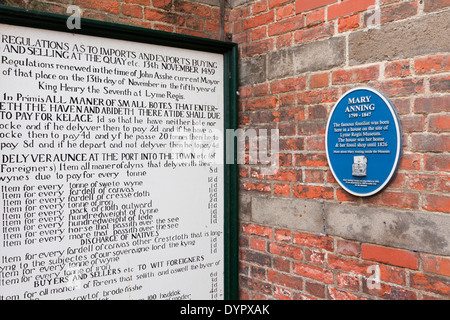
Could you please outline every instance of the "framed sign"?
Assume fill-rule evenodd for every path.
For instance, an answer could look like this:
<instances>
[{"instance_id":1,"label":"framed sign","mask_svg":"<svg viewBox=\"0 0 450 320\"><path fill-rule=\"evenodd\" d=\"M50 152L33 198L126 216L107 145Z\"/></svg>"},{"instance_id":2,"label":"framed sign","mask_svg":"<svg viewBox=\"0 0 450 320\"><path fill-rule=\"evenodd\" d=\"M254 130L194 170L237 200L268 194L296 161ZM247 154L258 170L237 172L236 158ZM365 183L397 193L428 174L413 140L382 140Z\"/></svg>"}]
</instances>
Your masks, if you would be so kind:
<instances>
[{"instance_id":1,"label":"framed sign","mask_svg":"<svg viewBox=\"0 0 450 320\"><path fill-rule=\"evenodd\" d=\"M396 113L392 105L381 93L374 89L366 87L359 87L348 91L338 101L330 113L326 130L326 154L333 175L342 188L353 195L362 197L374 195L382 190L391 181L397 168L401 154L401 133L400 124Z\"/></svg>"},{"instance_id":2,"label":"framed sign","mask_svg":"<svg viewBox=\"0 0 450 320\"><path fill-rule=\"evenodd\" d=\"M81 19L81 29L67 30L66 17L2 7L0 11L0 183L2 193L0 255L0 300L29 299L120 299L168 300L237 299L237 164L225 164L225 130L237 128L237 49L235 44Z\"/></svg>"}]
</instances>

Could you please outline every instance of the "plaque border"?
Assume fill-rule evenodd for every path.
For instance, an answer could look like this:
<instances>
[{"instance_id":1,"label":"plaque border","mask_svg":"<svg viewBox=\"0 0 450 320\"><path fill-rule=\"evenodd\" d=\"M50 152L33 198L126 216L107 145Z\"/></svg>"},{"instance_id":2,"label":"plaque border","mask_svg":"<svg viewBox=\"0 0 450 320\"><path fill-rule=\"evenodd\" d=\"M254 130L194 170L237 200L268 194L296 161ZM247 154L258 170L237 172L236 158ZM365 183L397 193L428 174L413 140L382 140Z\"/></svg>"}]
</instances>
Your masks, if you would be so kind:
<instances>
[{"instance_id":1,"label":"plaque border","mask_svg":"<svg viewBox=\"0 0 450 320\"><path fill-rule=\"evenodd\" d=\"M227 143L225 133L227 129L237 130L238 126L238 47L236 43L204 38L188 35L179 34L127 25L81 18L81 29L68 29L66 23L68 16L0 5L0 23L32 28L64 32L71 34L77 34L143 43L204 52L222 54L224 59L223 79L224 83L224 165L224 247L224 300L237 300L239 293L238 277L239 263L238 235L239 231L238 206L238 180L237 147L234 143L234 161L231 165L226 162L227 156L225 147Z\"/></svg>"},{"instance_id":2,"label":"plaque border","mask_svg":"<svg viewBox=\"0 0 450 320\"><path fill-rule=\"evenodd\" d=\"M398 115L394 107L390 102L385 96L384 94L373 88L365 86L359 86L349 90L344 93L334 105L328 117L325 135L325 146L327 161L334 178L343 189L349 193L355 196L362 197L367 197L372 196L378 193L384 189L392 180L397 170L400 160L402 152L402 134L401 125L399 120ZM367 193L361 193L355 192L347 188L338 178L333 168L332 163L330 160L328 146L328 131L329 133L331 119L339 103L349 94L358 90L366 90L371 92L375 94L383 100L386 104L394 120L396 131L397 144L396 155L392 168L388 176L378 188L371 192Z\"/></svg>"}]
</instances>

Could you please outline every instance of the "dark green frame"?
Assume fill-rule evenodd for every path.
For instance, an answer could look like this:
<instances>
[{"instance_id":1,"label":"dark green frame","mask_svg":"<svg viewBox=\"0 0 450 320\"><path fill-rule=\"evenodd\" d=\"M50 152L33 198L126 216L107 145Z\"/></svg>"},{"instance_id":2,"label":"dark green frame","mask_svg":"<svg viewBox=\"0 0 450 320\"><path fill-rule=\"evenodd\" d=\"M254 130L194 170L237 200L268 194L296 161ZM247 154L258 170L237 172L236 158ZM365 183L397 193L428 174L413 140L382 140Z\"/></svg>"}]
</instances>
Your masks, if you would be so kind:
<instances>
[{"instance_id":1,"label":"dark green frame","mask_svg":"<svg viewBox=\"0 0 450 320\"><path fill-rule=\"evenodd\" d=\"M81 29L69 30L66 25L68 16L46 13L15 8L0 5L0 23L21 26L94 36L180 48L206 52L223 54L224 58L224 127L224 141L226 137L226 129L236 130L238 126L237 99L238 82L237 53L237 44L233 43L165 32L130 26L85 19L81 18ZM224 224L224 263L225 267L224 274L224 295L227 300L238 300L238 262L239 258L238 243L238 182L237 151L235 146L233 164L225 164L226 154L224 149L224 205Z\"/></svg>"}]
</instances>

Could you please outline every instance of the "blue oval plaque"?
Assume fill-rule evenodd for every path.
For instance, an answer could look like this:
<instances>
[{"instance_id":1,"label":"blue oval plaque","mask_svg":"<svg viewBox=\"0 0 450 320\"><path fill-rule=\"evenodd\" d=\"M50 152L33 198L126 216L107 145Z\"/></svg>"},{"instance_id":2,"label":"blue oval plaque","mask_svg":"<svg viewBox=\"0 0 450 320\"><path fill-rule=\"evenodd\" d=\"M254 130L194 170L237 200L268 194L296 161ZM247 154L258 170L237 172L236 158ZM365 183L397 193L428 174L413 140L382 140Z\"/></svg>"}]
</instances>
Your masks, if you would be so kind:
<instances>
[{"instance_id":1,"label":"blue oval plaque","mask_svg":"<svg viewBox=\"0 0 450 320\"><path fill-rule=\"evenodd\" d=\"M354 195L363 197L374 195L383 189L391 180L398 166L402 146L400 125L396 112L388 100L381 93L371 88L359 87L348 91L341 97L332 110L328 120L326 131L326 152L329 165L336 180L346 191Z\"/></svg>"}]
</instances>

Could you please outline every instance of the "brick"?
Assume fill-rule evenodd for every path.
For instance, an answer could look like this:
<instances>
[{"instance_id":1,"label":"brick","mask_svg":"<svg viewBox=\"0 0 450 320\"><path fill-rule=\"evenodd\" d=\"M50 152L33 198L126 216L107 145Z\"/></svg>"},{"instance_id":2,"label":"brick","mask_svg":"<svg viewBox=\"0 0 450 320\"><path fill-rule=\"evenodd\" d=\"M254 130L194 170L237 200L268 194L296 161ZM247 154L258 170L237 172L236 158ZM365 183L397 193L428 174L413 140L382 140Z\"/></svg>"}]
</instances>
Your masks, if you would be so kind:
<instances>
[{"instance_id":1,"label":"brick","mask_svg":"<svg viewBox=\"0 0 450 320\"><path fill-rule=\"evenodd\" d=\"M399 166L399 170L420 170L420 155L414 154L405 154L407 153L403 154L400 160Z\"/></svg>"},{"instance_id":2,"label":"brick","mask_svg":"<svg viewBox=\"0 0 450 320\"><path fill-rule=\"evenodd\" d=\"M323 136L309 136L311 137L307 137L306 144L306 150L313 151L325 151L325 137Z\"/></svg>"},{"instance_id":3,"label":"brick","mask_svg":"<svg viewBox=\"0 0 450 320\"><path fill-rule=\"evenodd\" d=\"M326 156L324 153L310 153L306 154L301 154L295 155L295 164L296 166L305 167L326 167L328 163Z\"/></svg>"},{"instance_id":4,"label":"brick","mask_svg":"<svg viewBox=\"0 0 450 320\"><path fill-rule=\"evenodd\" d=\"M268 93L269 86L266 82L265 84L256 84L253 88L253 94L255 97L267 95L269 92Z\"/></svg>"},{"instance_id":5,"label":"brick","mask_svg":"<svg viewBox=\"0 0 450 320\"><path fill-rule=\"evenodd\" d=\"M366 244L362 244L361 249L361 258L367 260L375 261L401 267L413 269L418 269L419 259L419 255L416 253L404 250L379 246L375 245Z\"/></svg>"},{"instance_id":6,"label":"brick","mask_svg":"<svg viewBox=\"0 0 450 320\"><path fill-rule=\"evenodd\" d=\"M294 293L293 298L293 300L318 300L318 298L310 296L304 295L306 294L298 293Z\"/></svg>"},{"instance_id":7,"label":"brick","mask_svg":"<svg viewBox=\"0 0 450 320\"><path fill-rule=\"evenodd\" d=\"M448 257L442 257L429 254L422 253L421 255L423 267L423 271L442 275L446 276L450 276L450 258Z\"/></svg>"},{"instance_id":8,"label":"brick","mask_svg":"<svg viewBox=\"0 0 450 320\"><path fill-rule=\"evenodd\" d=\"M250 266L250 276L251 276L256 279L265 280L266 278L266 269L264 268L254 266Z\"/></svg>"},{"instance_id":9,"label":"brick","mask_svg":"<svg viewBox=\"0 0 450 320\"><path fill-rule=\"evenodd\" d=\"M276 107L277 103L277 98L275 97L265 97L261 98L256 98L247 100L245 104L245 110L252 111L264 109L273 109Z\"/></svg>"},{"instance_id":10,"label":"brick","mask_svg":"<svg viewBox=\"0 0 450 320\"><path fill-rule=\"evenodd\" d=\"M319 267L306 264L302 263L298 263L294 262L293 265L293 272L298 275L319 281L330 284L331 283L333 283L333 275L332 271L324 269Z\"/></svg>"},{"instance_id":11,"label":"brick","mask_svg":"<svg viewBox=\"0 0 450 320\"><path fill-rule=\"evenodd\" d=\"M243 276L241 276L240 279L240 290L244 289L252 291L254 291L257 293L264 294L268 294L268 295L272 294L272 284L262 281ZM263 297L261 296L257 296L261 299Z\"/></svg>"},{"instance_id":12,"label":"brick","mask_svg":"<svg viewBox=\"0 0 450 320\"><path fill-rule=\"evenodd\" d=\"M250 16L251 16L251 8L250 6L246 6L244 7L234 8L231 12L230 17L230 21L234 22L240 20L247 18Z\"/></svg>"},{"instance_id":13,"label":"brick","mask_svg":"<svg viewBox=\"0 0 450 320\"><path fill-rule=\"evenodd\" d=\"M264 252L266 249L266 244L265 240L255 238L251 238L250 241L250 246L252 249Z\"/></svg>"},{"instance_id":14,"label":"brick","mask_svg":"<svg viewBox=\"0 0 450 320\"><path fill-rule=\"evenodd\" d=\"M441 76L437 76L430 78L430 91L433 92L439 92L448 93L450 90L450 75L443 75Z\"/></svg>"},{"instance_id":15,"label":"brick","mask_svg":"<svg viewBox=\"0 0 450 320\"><path fill-rule=\"evenodd\" d=\"M407 187L412 189L435 192L450 192L450 179L447 175L429 174L425 174L421 173L417 174L410 173L412 174L407 174L408 182Z\"/></svg>"},{"instance_id":16,"label":"brick","mask_svg":"<svg viewBox=\"0 0 450 320\"><path fill-rule=\"evenodd\" d=\"M334 189L330 187L315 186L303 185L297 185L293 187L293 192L295 197L301 198L318 199L326 199L330 200L334 199Z\"/></svg>"},{"instance_id":17,"label":"brick","mask_svg":"<svg viewBox=\"0 0 450 320\"><path fill-rule=\"evenodd\" d=\"M291 3L276 9L276 19L277 21L280 20L291 17L291 16L295 15L295 10L294 3Z\"/></svg>"},{"instance_id":18,"label":"brick","mask_svg":"<svg viewBox=\"0 0 450 320\"><path fill-rule=\"evenodd\" d=\"M321 298L325 298L325 285L315 282L305 281L305 292L314 296Z\"/></svg>"},{"instance_id":19,"label":"brick","mask_svg":"<svg viewBox=\"0 0 450 320\"><path fill-rule=\"evenodd\" d=\"M320 88L328 86L329 76L328 78L328 73L322 73L320 74L315 74L310 76L309 81L309 88L311 89Z\"/></svg>"},{"instance_id":20,"label":"brick","mask_svg":"<svg viewBox=\"0 0 450 320\"><path fill-rule=\"evenodd\" d=\"M244 20L244 30L247 30L252 29L261 26L266 25L274 21L274 11L269 11L266 13L260 14Z\"/></svg>"},{"instance_id":21,"label":"brick","mask_svg":"<svg viewBox=\"0 0 450 320\"><path fill-rule=\"evenodd\" d=\"M308 107L308 118L309 120L322 119L327 119L328 115L328 110L326 106L322 105L314 105Z\"/></svg>"},{"instance_id":22,"label":"brick","mask_svg":"<svg viewBox=\"0 0 450 320\"><path fill-rule=\"evenodd\" d=\"M295 76L302 73L324 70L339 66L344 65L345 61L345 40L342 36L309 43L272 52L267 55L268 67L268 78L271 80Z\"/></svg>"},{"instance_id":23,"label":"brick","mask_svg":"<svg viewBox=\"0 0 450 320\"><path fill-rule=\"evenodd\" d=\"M279 229L275 230L275 240L283 242L290 242L291 240L291 231L286 229Z\"/></svg>"},{"instance_id":24,"label":"brick","mask_svg":"<svg viewBox=\"0 0 450 320\"><path fill-rule=\"evenodd\" d=\"M204 30L205 28L205 22L203 19L199 19L195 17L188 16L185 20L186 22L186 27L191 28L197 30Z\"/></svg>"},{"instance_id":25,"label":"brick","mask_svg":"<svg viewBox=\"0 0 450 320\"><path fill-rule=\"evenodd\" d=\"M302 138L287 138L283 139L280 139L279 142L279 147L281 151L294 151L303 150L304 148L304 139Z\"/></svg>"},{"instance_id":26,"label":"brick","mask_svg":"<svg viewBox=\"0 0 450 320\"><path fill-rule=\"evenodd\" d=\"M334 300L359 300L362 298L350 292L339 290L337 289L332 287L328 287L328 295L329 299Z\"/></svg>"},{"instance_id":27,"label":"brick","mask_svg":"<svg viewBox=\"0 0 450 320\"><path fill-rule=\"evenodd\" d=\"M298 170L292 169L279 169L272 175L268 175L267 178L269 180L287 181L291 182L298 181L301 176L301 171L299 174Z\"/></svg>"},{"instance_id":28,"label":"brick","mask_svg":"<svg viewBox=\"0 0 450 320\"><path fill-rule=\"evenodd\" d=\"M262 237L269 239L272 239L272 228L270 227L266 227L254 224L243 224L242 226L242 230L244 234L249 235L254 235Z\"/></svg>"},{"instance_id":29,"label":"brick","mask_svg":"<svg viewBox=\"0 0 450 320\"><path fill-rule=\"evenodd\" d=\"M252 30L251 29L252 41L257 41L263 39L267 37L267 27L265 26L257 28L256 28Z\"/></svg>"},{"instance_id":30,"label":"brick","mask_svg":"<svg viewBox=\"0 0 450 320\"><path fill-rule=\"evenodd\" d=\"M74 0L73 4L79 6L86 8L107 12L118 15L120 12L120 3L116 1L108 0L97 0L93 1L89 0Z\"/></svg>"},{"instance_id":31,"label":"brick","mask_svg":"<svg viewBox=\"0 0 450 320\"><path fill-rule=\"evenodd\" d=\"M344 273L338 273L336 278L337 280L337 285L341 288L357 291L359 290L359 281L360 277L356 275Z\"/></svg>"},{"instance_id":32,"label":"brick","mask_svg":"<svg viewBox=\"0 0 450 320\"><path fill-rule=\"evenodd\" d=\"M275 286L275 290L273 294L276 299L279 300L291 300L292 294L291 290L281 287Z\"/></svg>"},{"instance_id":33,"label":"brick","mask_svg":"<svg viewBox=\"0 0 450 320\"><path fill-rule=\"evenodd\" d=\"M450 134L429 134L412 134L412 150L422 152L447 152L450 148Z\"/></svg>"},{"instance_id":34,"label":"brick","mask_svg":"<svg viewBox=\"0 0 450 320\"><path fill-rule=\"evenodd\" d=\"M252 6L252 14L255 15L260 13L266 11L268 7L267 0L260 0L255 2L254 2Z\"/></svg>"},{"instance_id":35,"label":"brick","mask_svg":"<svg viewBox=\"0 0 450 320\"><path fill-rule=\"evenodd\" d=\"M289 108L295 106L296 104L295 94L287 93L289 94L286 94L279 96L279 107L282 108ZM288 120L291 121L291 120L292 119Z\"/></svg>"},{"instance_id":36,"label":"brick","mask_svg":"<svg viewBox=\"0 0 450 320\"><path fill-rule=\"evenodd\" d=\"M282 35L276 37L276 46L277 50L287 47L289 47L292 45L292 41L293 37L291 33L286 34Z\"/></svg>"},{"instance_id":37,"label":"brick","mask_svg":"<svg viewBox=\"0 0 450 320\"><path fill-rule=\"evenodd\" d=\"M263 54L267 52L272 50L274 46L274 40L272 39L266 39L260 41L254 42L247 44L242 45L241 50L241 55L243 58L250 57L257 55Z\"/></svg>"},{"instance_id":38,"label":"brick","mask_svg":"<svg viewBox=\"0 0 450 320\"><path fill-rule=\"evenodd\" d=\"M347 17L341 18L338 21L338 32L340 33L359 28L360 24L360 16L359 14L355 14Z\"/></svg>"},{"instance_id":39,"label":"brick","mask_svg":"<svg viewBox=\"0 0 450 320\"><path fill-rule=\"evenodd\" d=\"M309 121L304 121L299 124L297 130L299 135L311 136L312 135L321 135L325 134L326 127L326 123L325 121L307 120Z\"/></svg>"},{"instance_id":40,"label":"brick","mask_svg":"<svg viewBox=\"0 0 450 320\"><path fill-rule=\"evenodd\" d=\"M152 4L153 7L162 9L167 10L171 9L172 5L172 0L151 0ZM148 2L146 3L147 4L143 3L144 5L148 5L149 0L145 0Z\"/></svg>"},{"instance_id":41,"label":"brick","mask_svg":"<svg viewBox=\"0 0 450 320\"><path fill-rule=\"evenodd\" d=\"M425 155L424 158L424 169L428 171L439 171L450 172L450 155L430 154L432 155Z\"/></svg>"},{"instance_id":42,"label":"brick","mask_svg":"<svg viewBox=\"0 0 450 320\"><path fill-rule=\"evenodd\" d=\"M306 119L304 107L290 107L292 108L279 109L280 114L279 116L279 120L282 121L302 121Z\"/></svg>"},{"instance_id":43,"label":"brick","mask_svg":"<svg viewBox=\"0 0 450 320\"><path fill-rule=\"evenodd\" d=\"M144 19L147 20L152 21L156 21L170 24L179 26L183 24L184 23L184 19L179 15L172 12L167 12L146 7L144 9ZM190 31L186 30L184 30L188 32Z\"/></svg>"},{"instance_id":44,"label":"brick","mask_svg":"<svg viewBox=\"0 0 450 320\"><path fill-rule=\"evenodd\" d=\"M318 8L335 3L338 1L336 0L317 0L313 1L309 0L297 0L295 4L296 4L296 12L298 13Z\"/></svg>"},{"instance_id":45,"label":"brick","mask_svg":"<svg viewBox=\"0 0 450 320\"><path fill-rule=\"evenodd\" d=\"M337 190L336 188L336 200L339 201L360 202L359 201L360 198L352 195L342 189L338 188ZM328 182L332 183L338 183L333 179L335 178L331 176L332 179L333 180ZM329 174L331 175L331 173Z\"/></svg>"},{"instance_id":46,"label":"brick","mask_svg":"<svg viewBox=\"0 0 450 320\"><path fill-rule=\"evenodd\" d=\"M298 44L302 44L308 42L321 39L332 37L334 33L334 24L330 23L314 26L307 29L299 30L294 33L294 43Z\"/></svg>"},{"instance_id":47,"label":"brick","mask_svg":"<svg viewBox=\"0 0 450 320\"><path fill-rule=\"evenodd\" d=\"M304 16L302 15L298 15L300 16L296 16L279 21L273 23L268 26L268 32L269 36L273 36L282 34L296 30L301 28L304 27Z\"/></svg>"},{"instance_id":48,"label":"brick","mask_svg":"<svg viewBox=\"0 0 450 320\"><path fill-rule=\"evenodd\" d=\"M306 248L305 251L305 261L315 265L318 265L323 266L326 260L326 252L324 252L320 250L313 250Z\"/></svg>"},{"instance_id":49,"label":"brick","mask_svg":"<svg viewBox=\"0 0 450 320\"><path fill-rule=\"evenodd\" d=\"M307 12L305 15L306 18L305 23L306 27L309 27L323 23L325 20L325 9L323 8L318 10Z\"/></svg>"},{"instance_id":50,"label":"brick","mask_svg":"<svg viewBox=\"0 0 450 320\"><path fill-rule=\"evenodd\" d=\"M408 181L407 188L411 189L434 192L450 192L450 177L445 175L431 174L426 174L420 173L416 174L410 173L412 174L407 174Z\"/></svg>"},{"instance_id":51,"label":"brick","mask_svg":"<svg viewBox=\"0 0 450 320\"><path fill-rule=\"evenodd\" d=\"M255 251L249 250L241 250L241 260L245 261L245 262L259 265L265 267L270 267L271 265L271 259L270 255L263 253Z\"/></svg>"},{"instance_id":52,"label":"brick","mask_svg":"<svg viewBox=\"0 0 450 320\"><path fill-rule=\"evenodd\" d=\"M287 4L293 0L269 0L269 9L273 9L273 8L282 6L286 4Z\"/></svg>"},{"instance_id":53,"label":"brick","mask_svg":"<svg viewBox=\"0 0 450 320\"><path fill-rule=\"evenodd\" d=\"M424 6L424 11L426 12L430 12L445 8L450 6L450 0L426 0Z\"/></svg>"},{"instance_id":54,"label":"brick","mask_svg":"<svg viewBox=\"0 0 450 320\"><path fill-rule=\"evenodd\" d=\"M332 20L341 17L355 13L366 10L371 6L375 5L375 0L345 0L341 2L328 7L328 20Z\"/></svg>"},{"instance_id":55,"label":"brick","mask_svg":"<svg viewBox=\"0 0 450 320\"><path fill-rule=\"evenodd\" d=\"M133 4L137 4L146 6L150 5L150 0L128 0L127 3ZM170 2L172 1L170 0L164 0L162 1ZM155 1L157 0L153 0Z\"/></svg>"},{"instance_id":56,"label":"brick","mask_svg":"<svg viewBox=\"0 0 450 320\"><path fill-rule=\"evenodd\" d=\"M414 112L417 113L436 113L444 111L448 111L448 107L450 104L450 95L445 95L447 96L438 96L426 98L422 97L418 98L415 99L414 106Z\"/></svg>"},{"instance_id":57,"label":"brick","mask_svg":"<svg viewBox=\"0 0 450 320\"><path fill-rule=\"evenodd\" d=\"M142 7L135 5L125 4L125 2L122 6L122 14L126 15L127 16L133 17L141 19L143 18L143 11Z\"/></svg>"},{"instance_id":58,"label":"brick","mask_svg":"<svg viewBox=\"0 0 450 320\"><path fill-rule=\"evenodd\" d=\"M208 20L210 19L206 20L205 29L205 31L210 32L217 34L220 32L220 22L217 20Z\"/></svg>"},{"instance_id":59,"label":"brick","mask_svg":"<svg viewBox=\"0 0 450 320\"><path fill-rule=\"evenodd\" d=\"M291 154L279 153L278 156L279 165L282 166L287 167L292 166L292 156Z\"/></svg>"},{"instance_id":60,"label":"brick","mask_svg":"<svg viewBox=\"0 0 450 320\"><path fill-rule=\"evenodd\" d=\"M416 74L424 74L441 72L450 71L450 55L437 55L439 56L434 56L417 59L414 63L415 70Z\"/></svg>"},{"instance_id":61,"label":"brick","mask_svg":"<svg viewBox=\"0 0 450 320\"><path fill-rule=\"evenodd\" d=\"M269 252L273 254L286 257L291 258L298 260L302 260L303 258L303 253L301 249L287 244L281 243L275 243L273 242L269 244Z\"/></svg>"},{"instance_id":62,"label":"brick","mask_svg":"<svg viewBox=\"0 0 450 320\"><path fill-rule=\"evenodd\" d=\"M324 181L324 174L323 170L307 169L305 169L305 178L304 182L311 183L323 183Z\"/></svg>"},{"instance_id":63,"label":"brick","mask_svg":"<svg viewBox=\"0 0 450 320\"><path fill-rule=\"evenodd\" d=\"M410 66L409 61L405 60L401 60L403 61L398 61L387 63L386 62L385 69L385 77L387 78L402 77L406 77L410 75Z\"/></svg>"},{"instance_id":64,"label":"brick","mask_svg":"<svg viewBox=\"0 0 450 320\"><path fill-rule=\"evenodd\" d=\"M407 98L403 98L391 99L391 102L394 107L395 108L397 113L401 115L410 113L411 107L411 100L408 96Z\"/></svg>"},{"instance_id":65,"label":"brick","mask_svg":"<svg viewBox=\"0 0 450 320\"><path fill-rule=\"evenodd\" d=\"M424 86L423 79L401 79L397 80L389 80L384 82L380 82L374 83L374 87L382 92L389 97L406 96L411 96L409 95L424 93Z\"/></svg>"},{"instance_id":66,"label":"brick","mask_svg":"<svg viewBox=\"0 0 450 320\"><path fill-rule=\"evenodd\" d=\"M274 194L284 196L290 196L290 185L288 184L274 184L273 188L274 190Z\"/></svg>"},{"instance_id":67,"label":"brick","mask_svg":"<svg viewBox=\"0 0 450 320\"><path fill-rule=\"evenodd\" d=\"M417 14L417 2L402 2L404 3L395 4L390 6L382 7L381 10L381 23L385 23L399 20L408 18Z\"/></svg>"},{"instance_id":68,"label":"brick","mask_svg":"<svg viewBox=\"0 0 450 320\"><path fill-rule=\"evenodd\" d=\"M414 288L425 291L442 295L446 296L450 296L450 279L437 276L433 275L426 275L422 273L417 273L410 276L411 287Z\"/></svg>"},{"instance_id":69,"label":"brick","mask_svg":"<svg viewBox=\"0 0 450 320\"><path fill-rule=\"evenodd\" d=\"M425 210L432 211L436 211L441 212L450 213L450 196L447 196L435 194L428 194L423 196L423 207Z\"/></svg>"},{"instance_id":70,"label":"brick","mask_svg":"<svg viewBox=\"0 0 450 320\"><path fill-rule=\"evenodd\" d=\"M339 96L339 92L338 89L324 89L320 90L317 90L307 91L300 93L297 95L298 103L308 105L312 104L329 103L335 102L337 101Z\"/></svg>"},{"instance_id":71,"label":"brick","mask_svg":"<svg viewBox=\"0 0 450 320\"><path fill-rule=\"evenodd\" d=\"M405 286L406 282L407 272L403 269L398 268L384 265L378 265L380 273L380 279L381 281Z\"/></svg>"},{"instance_id":72,"label":"brick","mask_svg":"<svg viewBox=\"0 0 450 320\"><path fill-rule=\"evenodd\" d=\"M272 283L285 287L291 288L297 290L302 290L303 288L303 278L299 277L293 275L281 273L273 270L268 270L267 276L267 280L271 282Z\"/></svg>"},{"instance_id":73,"label":"brick","mask_svg":"<svg viewBox=\"0 0 450 320\"><path fill-rule=\"evenodd\" d=\"M293 234L293 239L294 244L295 244L307 247L311 247L319 249L323 249L328 251L332 251L334 250L334 246L333 239L329 237L312 234L298 232Z\"/></svg>"},{"instance_id":74,"label":"brick","mask_svg":"<svg viewBox=\"0 0 450 320\"><path fill-rule=\"evenodd\" d=\"M360 252L360 245L356 242L349 241L345 240L338 240L337 243L337 253L349 256L355 256L355 257L359 256Z\"/></svg>"},{"instance_id":75,"label":"brick","mask_svg":"<svg viewBox=\"0 0 450 320\"><path fill-rule=\"evenodd\" d=\"M282 79L284 80L275 81L270 84L270 90L272 94L284 93L289 92L295 91L304 90L306 86L306 78L304 77L297 77L299 78Z\"/></svg>"},{"instance_id":76,"label":"brick","mask_svg":"<svg viewBox=\"0 0 450 320\"><path fill-rule=\"evenodd\" d=\"M365 276L369 276L372 274L368 272L368 267L372 265L370 262L358 260L356 259L344 257L329 253L327 258L328 262L328 268L335 269L360 275Z\"/></svg>"},{"instance_id":77,"label":"brick","mask_svg":"<svg viewBox=\"0 0 450 320\"><path fill-rule=\"evenodd\" d=\"M415 193L403 192L395 192L385 191L369 198L363 199L363 203L396 207L404 209L419 209L419 194Z\"/></svg>"},{"instance_id":78,"label":"brick","mask_svg":"<svg viewBox=\"0 0 450 320\"><path fill-rule=\"evenodd\" d=\"M198 17L208 18L212 18L212 12L211 7L190 1L174 1L174 10L178 12L188 14L192 14Z\"/></svg>"},{"instance_id":79,"label":"brick","mask_svg":"<svg viewBox=\"0 0 450 320\"><path fill-rule=\"evenodd\" d=\"M422 115L401 115L400 118L402 132L406 133L415 132L422 132L426 130L424 130L425 124L425 117Z\"/></svg>"},{"instance_id":80,"label":"brick","mask_svg":"<svg viewBox=\"0 0 450 320\"><path fill-rule=\"evenodd\" d=\"M356 83L368 81L378 79L379 75L379 66L371 66L369 67L334 71L332 74L332 84L341 84Z\"/></svg>"},{"instance_id":81,"label":"brick","mask_svg":"<svg viewBox=\"0 0 450 320\"><path fill-rule=\"evenodd\" d=\"M372 295L377 296L383 299L394 300L417 300L417 296L415 292L399 287L382 283L379 284L379 288L375 287L369 287L366 281L363 281L363 292Z\"/></svg>"},{"instance_id":82,"label":"brick","mask_svg":"<svg viewBox=\"0 0 450 320\"><path fill-rule=\"evenodd\" d=\"M432 114L428 116L428 130L429 132L433 132L450 131L450 114Z\"/></svg>"}]
</instances>

